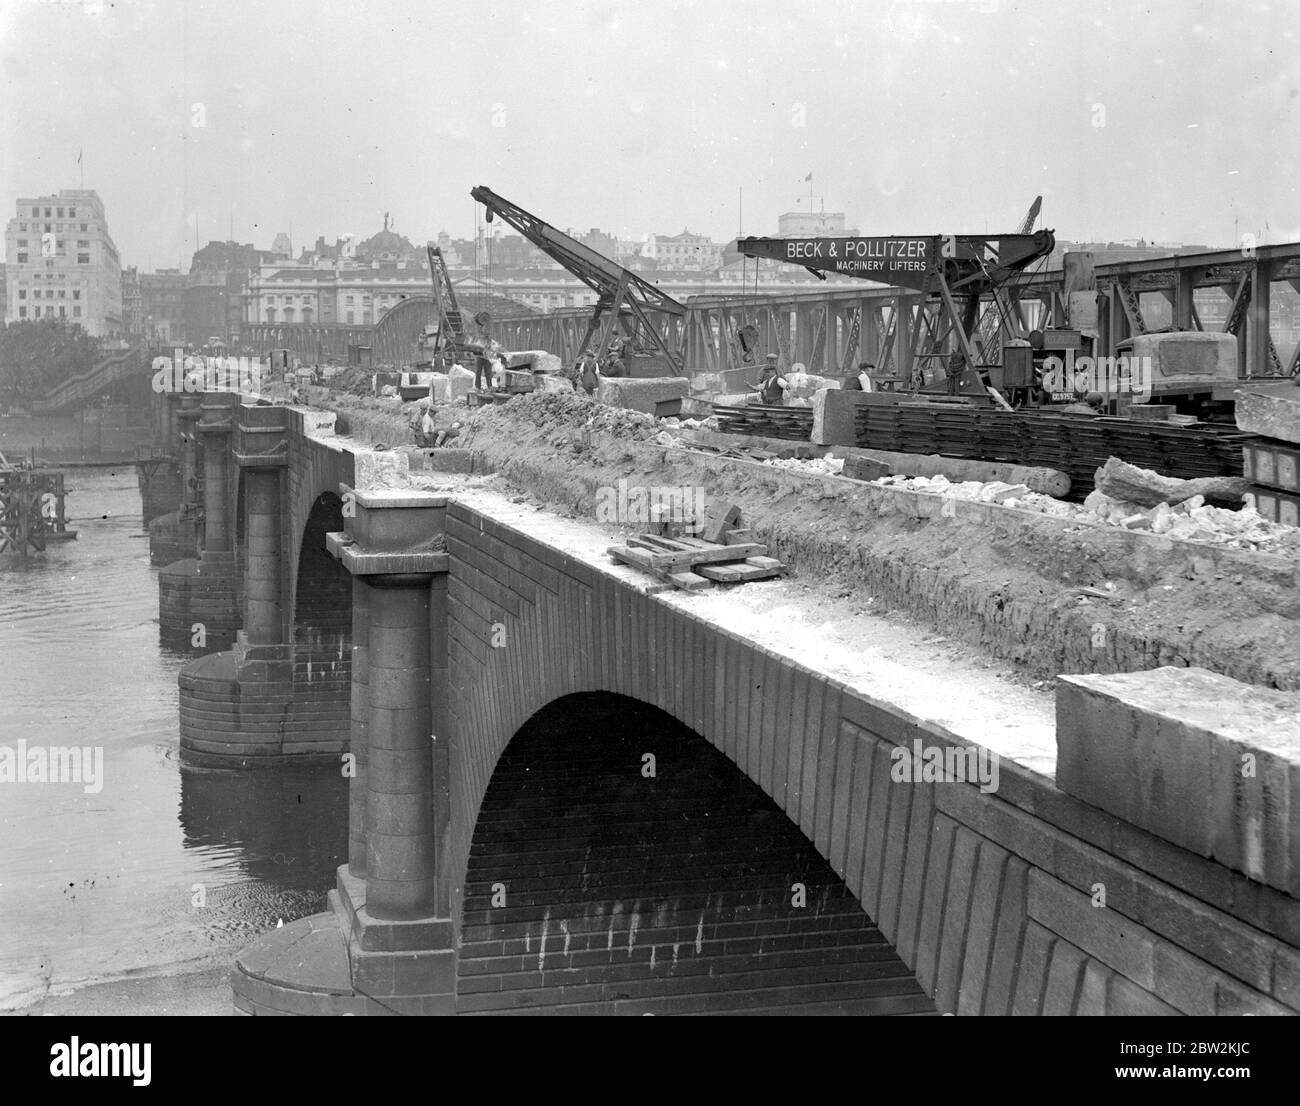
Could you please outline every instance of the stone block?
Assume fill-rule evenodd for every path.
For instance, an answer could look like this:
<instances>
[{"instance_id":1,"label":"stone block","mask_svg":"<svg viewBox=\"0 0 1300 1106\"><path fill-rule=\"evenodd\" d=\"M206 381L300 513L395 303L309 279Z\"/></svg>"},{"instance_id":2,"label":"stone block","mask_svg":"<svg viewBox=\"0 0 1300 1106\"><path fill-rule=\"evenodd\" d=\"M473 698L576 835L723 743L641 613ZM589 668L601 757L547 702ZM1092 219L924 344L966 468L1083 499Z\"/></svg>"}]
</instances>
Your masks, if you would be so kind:
<instances>
[{"instance_id":1,"label":"stone block","mask_svg":"<svg viewBox=\"0 0 1300 1106\"><path fill-rule=\"evenodd\" d=\"M448 371L447 375L450 385L450 395L452 401L465 398L474 384L474 372L458 364L453 364Z\"/></svg>"},{"instance_id":2,"label":"stone block","mask_svg":"<svg viewBox=\"0 0 1300 1106\"><path fill-rule=\"evenodd\" d=\"M690 384L686 377L665 377L648 379L626 378L602 379L596 396L600 402L611 406L634 410L653 415L660 404L682 399L689 394Z\"/></svg>"},{"instance_id":3,"label":"stone block","mask_svg":"<svg viewBox=\"0 0 1300 1106\"><path fill-rule=\"evenodd\" d=\"M453 396L451 378L443 374L433 374L430 386L430 398L434 404L446 404L452 402Z\"/></svg>"},{"instance_id":4,"label":"stone block","mask_svg":"<svg viewBox=\"0 0 1300 1106\"><path fill-rule=\"evenodd\" d=\"M863 398L867 393L828 388L815 393L812 400L813 417L812 444L826 446L835 445L856 446L855 416L857 408L868 401Z\"/></svg>"},{"instance_id":5,"label":"stone block","mask_svg":"<svg viewBox=\"0 0 1300 1106\"><path fill-rule=\"evenodd\" d=\"M543 393L572 393L574 389L572 384L566 377L555 375L545 375L537 377L535 382L537 391Z\"/></svg>"},{"instance_id":6,"label":"stone block","mask_svg":"<svg viewBox=\"0 0 1300 1106\"><path fill-rule=\"evenodd\" d=\"M1240 388L1235 393L1235 417L1238 428L1247 432L1286 442L1300 444L1300 387L1290 380L1274 384L1258 384Z\"/></svg>"},{"instance_id":7,"label":"stone block","mask_svg":"<svg viewBox=\"0 0 1300 1106\"><path fill-rule=\"evenodd\" d=\"M504 356L507 369L529 369L536 374L552 374L559 373L561 368L561 358L547 351L541 350L511 352Z\"/></svg>"},{"instance_id":8,"label":"stone block","mask_svg":"<svg viewBox=\"0 0 1300 1106\"><path fill-rule=\"evenodd\" d=\"M1300 694L1247 685L1203 669L1169 668L1127 674L1061 676L1057 693L1057 786L1063 791L1180 846L1293 896L1300 896Z\"/></svg>"},{"instance_id":9,"label":"stone block","mask_svg":"<svg viewBox=\"0 0 1300 1106\"><path fill-rule=\"evenodd\" d=\"M813 373L793 371L785 375L787 386L785 394L787 401L795 399L811 399L823 390L841 390L841 381L837 378L824 377Z\"/></svg>"}]
</instances>

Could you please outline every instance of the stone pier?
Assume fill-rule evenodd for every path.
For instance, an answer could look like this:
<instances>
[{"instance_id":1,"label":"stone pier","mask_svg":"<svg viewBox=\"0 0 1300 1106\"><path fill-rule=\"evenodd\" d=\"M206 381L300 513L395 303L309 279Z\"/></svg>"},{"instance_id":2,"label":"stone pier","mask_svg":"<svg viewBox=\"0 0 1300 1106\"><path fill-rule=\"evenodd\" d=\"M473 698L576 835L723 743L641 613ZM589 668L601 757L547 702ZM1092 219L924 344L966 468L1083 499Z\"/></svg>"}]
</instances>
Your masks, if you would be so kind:
<instances>
[{"instance_id":1,"label":"stone pier","mask_svg":"<svg viewBox=\"0 0 1300 1106\"><path fill-rule=\"evenodd\" d=\"M179 457L180 481L180 502L176 511L158 516L149 523L151 563L164 566L186 558L196 558L201 548L202 502L199 479L200 462L196 426L202 415L200 393L183 393L164 396L171 409L170 425L174 426Z\"/></svg>"},{"instance_id":2,"label":"stone pier","mask_svg":"<svg viewBox=\"0 0 1300 1106\"><path fill-rule=\"evenodd\" d=\"M160 624L163 638L199 652L215 652L231 648L242 619L239 596L240 581L230 521L234 504L230 442L235 395L230 393L204 393L200 405L201 417L195 426L204 463L201 554L196 558L184 558L167 566L159 572Z\"/></svg>"}]
</instances>

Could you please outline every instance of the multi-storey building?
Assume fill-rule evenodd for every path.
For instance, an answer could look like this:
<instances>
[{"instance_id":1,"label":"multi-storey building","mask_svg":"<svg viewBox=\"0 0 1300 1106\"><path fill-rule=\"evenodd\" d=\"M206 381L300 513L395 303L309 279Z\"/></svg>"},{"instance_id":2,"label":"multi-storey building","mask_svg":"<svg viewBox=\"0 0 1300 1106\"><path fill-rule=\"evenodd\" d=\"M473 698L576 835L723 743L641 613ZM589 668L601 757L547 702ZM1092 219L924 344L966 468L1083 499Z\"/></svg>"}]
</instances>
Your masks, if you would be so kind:
<instances>
[{"instance_id":1,"label":"multi-storey building","mask_svg":"<svg viewBox=\"0 0 1300 1106\"><path fill-rule=\"evenodd\" d=\"M344 258L331 261L264 263L249 274L243 318L252 323L340 323L358 325L372 325L390 308L410 295L428 295L433 291L427 262L407 261L358 263Z\"/></svg>"},{"instance_id":2,"label":"multi-storey building","mask_svg":"<svg viewBox=\"0 0 1300 1106\"><path fill-rule=\"evenodd\" d=\"M654 259L659 267L687 271L716 269L721 262L722 244L716 243L706 236L684 231L678 235L652 235L643 252L644 256Z\"/></svg>"},{"instance_id":3,"label":"multi-storey building","mask_svg":"<svg viewBox=\"0 0 1300 1106\"><path fill-rule=\"evenodd\" d=\"M140 339L144 335L142 293L138 269L133 266L122 269L121 276L122 298L122 322L123 336L132 340Z\"/></svg>"},{"instance_id":4,"label":"multi-storey building","mask_svg":"<svg viewBox=\"0 0 1300 1106\"><path fill-rule=\"evenodd\" d=\"M846 214L842 212L810 212L788 212L778 216L778 231L776 237L855 236L859 233L856 228L846 228Z\"/></svg>"},{"instance_id":5,"label":"multi-storey building","mask_svg":"<svg viewBox=\"0 0 1300 1106\"><path fill-rule=\"evenodd\" d=\"M102 201L94 190L65 190L47 196L19 199L6 230L6 263L8 271L5 306L5 321L54 317L80 324L88 333L98 337L120 337L123 327L121 261L109 231Z\"/></svg>"},{"instance_id":6,"label":"multi-storey building","mask_svg":"<svg viewBox=\"0 0 1300 1106\"><path fill-rule=\"evenodd\" d=\"M140 274L141 306L144 337L150 341L156 341L166 344L186 341L184 306L186 275L178 269L162 269L155 273Z\"/></svg>"},{"instance_id":7,"label":"multi-storey building","mask_svg":"<svg viewBox=\"0 0 1300 1106\"><path fill-rule=\"evenodd\" d=\"M229 346L238 344L240 326L246 315L245 306L246 287L251 273L265 263L286 263L276 258L273 252L257 249L250 244L212 241L194 254L190 271L185 280L184 297L185 336L191 345L201 345L215 338Z\"/></svg>"}]
</instances>

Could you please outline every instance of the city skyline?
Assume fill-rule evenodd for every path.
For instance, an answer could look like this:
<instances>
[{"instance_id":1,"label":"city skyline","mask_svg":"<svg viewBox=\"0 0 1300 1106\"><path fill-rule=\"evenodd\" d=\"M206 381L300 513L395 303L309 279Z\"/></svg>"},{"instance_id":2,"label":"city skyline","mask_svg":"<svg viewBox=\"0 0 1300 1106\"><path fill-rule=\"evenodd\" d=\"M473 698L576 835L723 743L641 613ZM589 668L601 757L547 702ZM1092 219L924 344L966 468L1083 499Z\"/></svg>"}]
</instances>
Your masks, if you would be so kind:
<instances>
[{"instance_id":1,"label":"city skyline","mask_svg":"<svg viewBox=\"0 0 1300 1106\"><path fill-rule=\"evenodd\" d=\"M1007 231L1016 228L1034 194L1044 194L1042 221L1064 239L1177 241L1227 245L1248 232L1273 242L1300 238L1295 152L1272 141L1300 123L1300 82L1294 56L1298 5L1104 4L1083 11L1044 9L1007 0L893 0L870 5L814 4L797 14L764 2L645 10L619 3L504 7L491 15L381 2L359 12L342 4L253 6L204 3L47 4L0 2L0 62L6 101L23 107L4 118L0 203L83 185L101 195L125 262L146 271L180 266L205 242L231 239L264 248L292 227L295 253L319 235L367 237L391 211L394 229L419 244L446 230L455 238L472 238L477 217L468 189L485 183L558 227L599 228L627 239L690 230L724 242L739 230L742 189L746 233L773 233L778 215L824 204L868 234ZM69 70L85 78L74 85L49 77Z\"/></svg>"}]
</instances>

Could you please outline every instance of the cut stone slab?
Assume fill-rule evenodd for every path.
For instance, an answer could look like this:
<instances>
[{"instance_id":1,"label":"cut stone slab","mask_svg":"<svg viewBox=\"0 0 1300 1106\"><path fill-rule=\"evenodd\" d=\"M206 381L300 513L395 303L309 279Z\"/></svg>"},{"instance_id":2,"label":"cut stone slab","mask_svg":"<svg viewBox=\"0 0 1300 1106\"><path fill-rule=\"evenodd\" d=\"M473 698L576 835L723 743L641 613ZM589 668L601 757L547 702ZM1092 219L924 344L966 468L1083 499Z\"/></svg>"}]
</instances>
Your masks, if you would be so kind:
<instances>
[{"instance_id":1,"label":"cut stone slab","mask_svg":"<svg viewBox=\"0 0 1300 1106\"><path fill-rule=\"evenodd\" d=\"M1167 667L1143 672L1109 675L1062 675L1057 684L1057 785L1061 790L1178 845L1293 896L1300 897L1300 694L1256 687L1200 668Z\"/></svg>"},{"instance_id":2,"label":"cut stone slab","mask_svg":"<svg viewBox=\"0 0 1300 1106\"><path fill-rule=\"evenodd\" d=\"M597 396L600 403L654 415L659 404L674 400L680 400L689 395L690 383L687 377L662 377L658 378L615 378L601 380Z\"/></svg>"},{"instance_id":3,"label":"cut stone slab","mask_svg":"<svg viewBox=\"0 0 1300 1106\"><path fill-rule=\"evenodd\" d=\"M1244 431L1287 442L1300 444L1300 386L1289 380L1274 384L1252 385L1238 389L1235 394L1235 417L1238 428Z\"/></svg>"},{"instance_id":4,"label":"cut stone slab","mask_svg":"<svg viewBox=\"0 0 1300 1106\"><path fill-rule=\"evenodd\" d=\"M862 398L870 393L830 388L819 391L812 397L813 427L810 440L813 444L827 446L833 445L856 446L855 414L858 407L870 401Z\"/></svg>"},{"instance_id":5,"label":"cut stone slab","mask_svg":"<svg viewBox=\"0 0 1300 1106\"><path fill-rule=\"evenodd\" d=\"M547 351L541 350L530 350L510 353L506 354L505 364L508 369L527 369L537 374L551 374L561 372L561 358Z\"/></svg>"}]
</instances>

